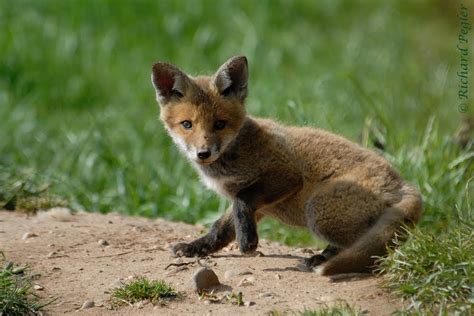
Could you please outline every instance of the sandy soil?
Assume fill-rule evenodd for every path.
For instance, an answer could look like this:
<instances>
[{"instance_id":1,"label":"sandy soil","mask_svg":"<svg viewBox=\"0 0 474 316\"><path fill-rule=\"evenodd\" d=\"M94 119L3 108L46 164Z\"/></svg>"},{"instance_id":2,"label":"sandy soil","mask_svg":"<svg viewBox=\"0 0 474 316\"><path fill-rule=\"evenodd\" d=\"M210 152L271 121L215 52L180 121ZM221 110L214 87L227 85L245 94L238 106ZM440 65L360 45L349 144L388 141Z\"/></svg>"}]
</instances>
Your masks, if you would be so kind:
<instances>
[{"instance_id":1,"label":"sandy soil","mask_svg":"<svg viewBox=\"0 0 474 316\"><path fill-rule=\"evenodd\" d=\"M75 312L92 315L101 314L124 314L141 315L158 314L180 315L187 314L210 315L232 315L239 314L264 315L274 311L294 313L306 309L313 309L342 300L368 311L372 315L386 315L403 306L400 300L377 287L378 277L373 277L335 282L310 272L302 272L295 268L304 258L309 256L318 249L291 248L263 240L258 249L265 255L258 257L242 257L233 245L201 262L214 270L223 286L222 291L242 292L244 301L255 302L250 306L239 306L228 303L211 303L201 299L190 287L190 280L194 272L201 267L197 262L186 266L165 268L171 263L197 261L189 258L175 259L169 250L170 245L178 241L190 241L205 231L202 227L157 220L121 216L114 214L105 215L85 213L67 216L59 216L52 213L29 217L19 213L0 211L0 247L8 259L18 264L27 264L36 275L34 283L45 288L36 292L43 298L57 298L55 302L46 308L46 313L54 315ZM182 300L169 302L164 306L145 304L141 306L124 306L117 310L110 310L110 291L122 281L139 276L145 276L152 279L164 279L184 294ZM225 277L226 271L245 271L252 274ZM95 307L79 310L85 300L94 300ZM100 239L107 241L106 246L98 244ZM33 236L25 238L26 232ZM216 292L223 297L225 292Z\"/></svg>"}]
</instances>

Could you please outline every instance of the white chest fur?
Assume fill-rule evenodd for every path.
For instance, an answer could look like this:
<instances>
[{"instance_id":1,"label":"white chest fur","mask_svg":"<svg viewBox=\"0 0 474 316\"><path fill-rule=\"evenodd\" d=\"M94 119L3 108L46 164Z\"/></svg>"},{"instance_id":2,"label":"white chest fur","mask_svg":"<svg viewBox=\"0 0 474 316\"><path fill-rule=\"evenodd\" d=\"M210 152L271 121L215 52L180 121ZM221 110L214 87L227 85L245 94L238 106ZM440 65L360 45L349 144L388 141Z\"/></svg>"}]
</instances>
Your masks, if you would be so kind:
<instances>
[{"instance_id":1,"label":"white chest fur","mask_svg":"<svg viewBox=\"0 0 474 316\"><path fill-rule=\"evenodd\" d=\"M226 189L226 183L227 183L233 180L233 178L231 177L222 177L216 178L210 177L206 175L202 172L200 170L199 174L202 181L208 188L214 191L220 195L227 197L231 197L229 193Z\"/></svg>"}]
</instances>

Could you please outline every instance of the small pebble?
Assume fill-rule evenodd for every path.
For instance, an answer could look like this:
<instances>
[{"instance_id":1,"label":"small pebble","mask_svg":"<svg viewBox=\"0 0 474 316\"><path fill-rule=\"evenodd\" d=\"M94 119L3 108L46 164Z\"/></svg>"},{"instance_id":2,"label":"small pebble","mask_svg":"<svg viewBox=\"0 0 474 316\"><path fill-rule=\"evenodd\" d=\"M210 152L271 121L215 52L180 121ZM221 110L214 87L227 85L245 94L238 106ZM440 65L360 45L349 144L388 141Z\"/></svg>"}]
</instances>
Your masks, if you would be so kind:
<instances>
[{"instance_id":1,"label":"small pebble","mask_svg":"<svg viewBox=\"0 0 474 316\"><path fill-rule=\"evenodd\" d=\"M91 308L95 306L95 302L91 300L86 300L82 305L81 309L87 309Z\"/></svg>"},{"instance_id":2,"label":"small pebble","mask_svg":"<svg viewBox=\"0 0 474 316\"><path fill-rule=\"evenodd\" d=\"M36 280L40 279L41 275L40 273L34 273L30 275L31 280Z\"/></svg>"},{"instance_id":3,"label":"small pebble","mask_svg":"<svg viewBox=\"0 0 474 316\"><path fill-rule=\"evenodd\" d=\"M40 291L44 289L44 287L38 284L36 284L33 286L34 290L36 290Z\"/></svg>"},{"instance_id":4,"label":"small pebble","mask_svg":"<svg viewBox=\"0 0 474 316\"><path fill-rule=\"evenodd\" d=\"M61 268L56 266L55 266L51 268L51 271L57 271L61 270Z\"/></svg>"},{"instance_id":5,"label":"small pebble","mask_svg":"<svg viewBox=\"0 0 474 316\"><path fill-rule=\"evenodd\" d=\"M229 245L228 246L223 248L223 251L228 252L235 250L238 250L238 246L237 243L233 243Z\"/></svg>"},{"instance_id":6,"label":"small pebble","mask_svg":"<svg viewBox=\"0 0 474 316\"><path fill-rule=\"evenodd\" d=\"M325 302L329 302L337 300L334 298L336 297L330 296L322 296L318 298L320 299L318 300Z\"/></svg>"},{"instance_id":7,"label":"small pebble","mask_svg":"<svg viewBox=\"0 0 474 316\"><path fill-rule=\"evenodd\" d=\"M204 300L203 303L205 305L210 305L211 303L211 301L209 300Z\"/></svg>"},{"instance_id":8,"label":"small pebble","mask_svg":"<svg viewBox=\"0 0 474 316\"><path fill-rule=\"evenodd\" d=\"M280 280L282 278L280 274L276 273L278 274L275 274L275 278L278 280Z\"/></svg>"},{"instance_id":9,"label":"small pebble","mask_svg":"<svg viewBox=\"0 0 474 316\"><path fill-rule=\"evenodd\" d=\"M25 272L26 266L21 266L19 267L15 267L10 271L14 274L23 274Z\"/></svg>"},{"instance_id":10,"label":"small pebble","mask_svg":"<svg viewBox=\"0 0 474 316\"><path fill-rule=\"evenodd\" d=\"M99 238L98 243L100 246L105 246L109 245L108 241L101 239L100 240Z\"/></svg>"},{"instance_id":11,"label":"small pebble","mask_svg":"<svg viewBox=\"0 0 474 316\"><path fill-rule=\"evenodd\" d=\"M211 288L211 287L218 286L221 284L219 281L217 276L213 270L205 267L202 267L195 272L191 280L192 285L191 283L192 288L198 291Z\"/></svg>"},{"instance_id":12,"label":"small pebble","mask_svg":"<svg viewBox=\"0 0 474 316\"><path fill-rule=\"evenodd\" d=\"M55 256L56 254L57 256L57 253L53 251L51 252L50 252L47 254L47 258L51 258Z\"/></svg>"},{"instance_id":13,"label":"small pebble","mask_svg":"<svg viewBox=\"0 0 474 316\"><path fill-rule=\"evenodd\" d=\"M255 279L253 276L249 276L251 277L246 277L241 280L241 281L236 285L240 287L241 286L249 286L254 285Z\"/></svg>"},{"instance_id":14,"label":"small pebble","mask_svg":"<svg viewBox=\"0 0 474 316\"><path fill-rule=\"evenodd\" d=\"M301 248L300 251L305 254L308 254L313 255L314 253L314 251L312 249L308 248Z\"/></svg>"},{"instance_id":15,"label":"small pebble","mask_svg":"<svg viewBox=\"0 0 474 316\"><path fill-rule=\"evenodd\" d=\"M245 303L244 301L244 306L249 307L255 305L255 302L251 301L246 301Z\"/></svg>"},{"instance_id":16,"label":"small pebble","mask_svg":"<svg viewBox=\"0 0 474 316\"><path fill-rule=\"evenodd\" d=\"M273 297L273 293L269 292L267 292L259 294L259 297L269 297L267 298Z\"/></svg>"},{"instance_id":17,"label":"small pebble","mask_svg":"<svg viewBox=\"0 0 474 316\"><path fill-rule=\"evenodd\" d=\"M26 232L22 237L23 240L25 240L29 238L36 237L37 237L39 236L35 233L30 232Z\"/></svg>"}]
</instances>

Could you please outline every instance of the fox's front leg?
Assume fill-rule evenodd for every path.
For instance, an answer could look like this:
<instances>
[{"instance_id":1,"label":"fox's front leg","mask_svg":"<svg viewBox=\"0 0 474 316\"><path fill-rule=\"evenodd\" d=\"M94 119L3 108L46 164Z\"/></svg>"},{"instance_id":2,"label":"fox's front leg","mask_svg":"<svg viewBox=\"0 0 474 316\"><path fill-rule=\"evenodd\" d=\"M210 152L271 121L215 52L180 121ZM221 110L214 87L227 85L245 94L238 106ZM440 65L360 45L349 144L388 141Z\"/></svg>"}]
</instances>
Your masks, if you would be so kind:
<instances>
[{"instance_id":1,"label":"fox's front leg","mask_svg":"<svg viewBox=\"0 0 474 316\"><path fill-rule=\"evenodd\" d=\"M229 243L235 239L235 233L232 205L222 217L213 224L208 234L189 243L179 243L173 246L172 250L175 255L180 256L192 257L199 256L204 256L217 251L229 244Z\"/></svg>"},{"instance_id":2,"label":"fox's front leg","mask_svg":"<svg viewBox=\"0 0 474 316\"><path fill-rule=\"evenodd\" d=\"M248 202L245 202L241 197L237 197L233 204L234 225L235 227L236 237L239 247L240 251L243 253L250 253L254 252L258 245L258 241L257 226L255 216L255 209L251 207Z\"/></svg>"},{"instance_id":3,"label":"fox's front leg","mask_svg":"<svg viewBox=\"0 0 474 316\"><path fill-rule=\"evenodd\" d=\"M284 181L281 178L281 173L277 172L272 172L261 177L261 179L238 193L234 201L233 206L234 223L237 242L242 253L251 253L255 251L258 245L257 222L261 215L257 213L259 209L274 205L290 196L301 189L303 182L297 174L288 172Z\"/></svg>"}]
</instances>

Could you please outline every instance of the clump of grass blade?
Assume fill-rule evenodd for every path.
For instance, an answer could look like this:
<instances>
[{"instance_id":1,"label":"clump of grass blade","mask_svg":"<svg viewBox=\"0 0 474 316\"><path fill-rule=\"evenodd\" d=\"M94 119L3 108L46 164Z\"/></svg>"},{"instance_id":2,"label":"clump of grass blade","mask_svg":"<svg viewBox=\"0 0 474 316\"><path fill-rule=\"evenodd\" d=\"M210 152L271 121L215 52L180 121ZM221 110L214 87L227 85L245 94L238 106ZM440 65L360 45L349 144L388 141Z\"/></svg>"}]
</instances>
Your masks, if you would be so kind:
<instances>
[{"instance_id":1,"label":"clump of grass blade","mask_svg":"<svg viewBox=\"0 0 474 316\"><path fill-rule=\"evenodd\" d=\"M443 234L436 234L425 229L418 228L408 232L408 240L394 249L389 251L389 255L381 260L380 271L385 273L383 286L392 290L411 302L406 311L413 311L423 314L435 313L440 314L455 313L468 314L472 312L474 305L474 223L472 215L472 205L467 203L466 213L458 212L456 225L453 226Z\"/></svg>"},{"instance_id":2,"label":"clump of grass blade","mask_svg":"<svg viewBox=\"0 0 474 316\"><path fill-rule=\"evenodd\" d=\"M16 273L12 264L0 270L0 315L9 315L13 316L18 315L36 315L41 313L40 310L47 304L41 303L36 295L32 291L32 287L30 279L22 273ZM0 252L1 259L0 261L3 265L4 258L3 253Z\"/></svg>"},{"instance_id":3,"label":"clump of grass blade","mask_svg":"<svg viewBox=\"0 0 474 316\"><path fill-rule=\"evenodd\" d=\"M178 298L180 295L171 285L161 280L150 280L144 277L141 277L116 289L112 293L113 302L119 305L123 303L132 304L142 301L148 300L154 304L163 302L163 300Z\"/></svg>"},{"instance_id":4,"label":"clump of grass blade","mask_svg":"<svg viewBox=\"0 0 474 316\"><path fill-rule=\"evenodd\" d=\"M350 305L346 302L338 302L337 304L329 306L328 305L324 305L320 308L316 310L305 310L298 315L302 316L354 316L367 315L368 312L355 307Z\"/></svg>"}]
</instances>

